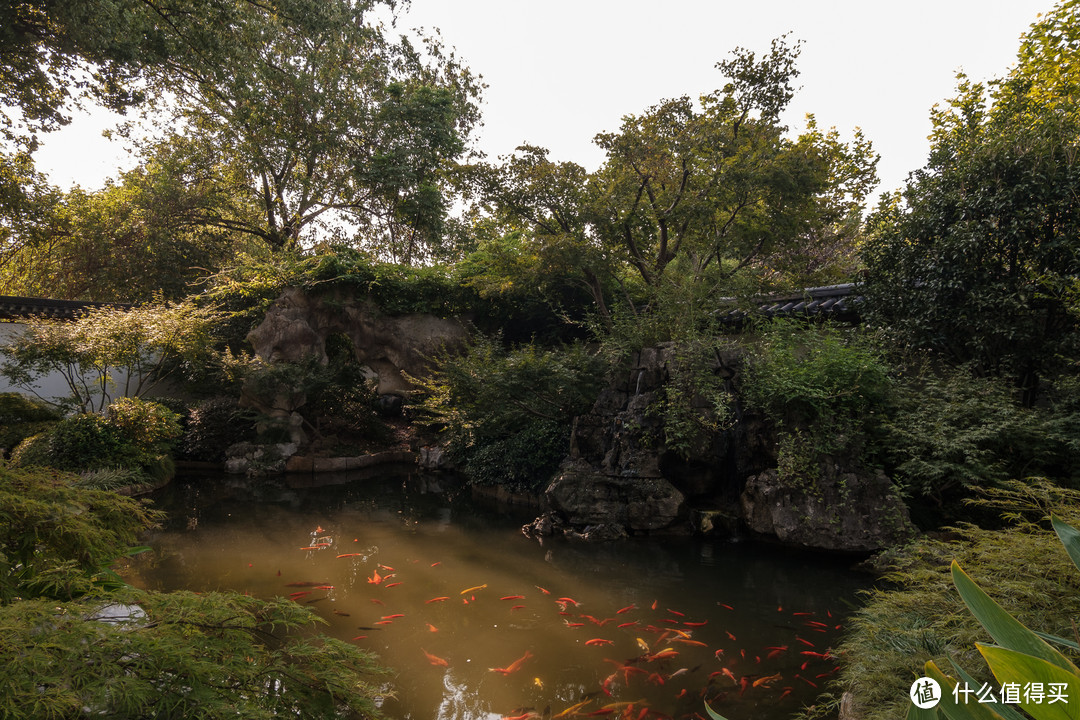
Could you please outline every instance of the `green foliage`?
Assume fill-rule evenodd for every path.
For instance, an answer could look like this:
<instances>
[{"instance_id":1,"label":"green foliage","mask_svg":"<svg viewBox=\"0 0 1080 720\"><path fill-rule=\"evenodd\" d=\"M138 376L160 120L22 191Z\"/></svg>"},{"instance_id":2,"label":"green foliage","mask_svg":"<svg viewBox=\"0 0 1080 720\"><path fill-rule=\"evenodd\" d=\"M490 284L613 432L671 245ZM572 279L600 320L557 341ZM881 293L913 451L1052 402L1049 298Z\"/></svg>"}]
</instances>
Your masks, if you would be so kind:
<instances>
[{"instance_id":1,"label":"green foliage","mask_svg":"<svg viewBox=\"0 0 1080 720\"><path fill-rule=\"evenodd\" d=\"M843 454L850 459L864 462L878 432L882 414L893 395L894 387L887 365L878 351L867 338L828 326L801 326L788 322L775 321L765 328L757 345L749 351L740 387L741 395L748 408L761 413L772 422L778 433L778 465L783 473L812 472L811 476L781 475L792 481L802 482L816 477L818 460L822 455Z\"/></svg>"},{"instance_id":2,"label":"green foliage","mask_svg":"<svg viewBox=\"0 0 1080 720\"><path fill-rule=\"evenodd\" d=\"M0 682L0 716L73 717L89 711L115 718L280 718L382 717L374 701L380 692L372 682L379 672L370 653L328 637L308 638L308 632L319 620L309 609L283 598L267 601L235 593L151 593L128 589L106 596L65 603L28 600L0 608L0 659L6 671ZM143 613L125 622L102 622L92 617L104 607L118 608L136 608Z\"/></svg>"},{"instance_id":3,"label":"green foliage","mask_svg":"<svg viewBox=\"0 0 1080 720\"><path fill-rule=\"evenodd\" d=\"M379 671L370 654L340 641L313 636L310 631L319 620L308 608L285 599L262 600L236 593L153 593L124 586L110 568L117 558L146 549L131 547L139 534L160 517L136 501L107 492L72 486L73 476L42 470L13 470L0 465L0 660L5 670L0 682L0 717L68 718L93 713L119 718L164 718L207 717L294 718L381 717L375 701L380 691L371 682ZM109 614L123 616L114 622L97 619Z\"/></svg>"},{"instance_id":4,"label":"green foliage","mask_svg":"<svg viewBox=\"0 0 1080 720\"><path fill-rule=\"evenodd\" d=\"M34 393L36 379L52 373L59 373L67 383L70 396L47 399L55 404L102 413L115 394L137 397L149 392L167 379L179 377L185 369L205 361L211 353L217 313L186 301L174 304L150 304L124 309L104 307L91 310L75 321L54 321L38 318L27 319L25 332L0 350L6 359L0 371L17 386Z\"/></svg>"},{"instance_id":5,"label":"green foliage","mask_svg":"<svg viewBox=\"0 0 1080 720\"><path fill-rule=\"evenodd\" d=\"M1066 554L1047 551L1053 545L1050 515L1055 514L1074 525L1080 520L1080 494L1043 482L1008 482L1005 488L987 493L980 504L1001 514L1010 524L1003 530L988 530L969 525L950 529L951 540L922 539L877 561L887 569L886 586L869 592L866 603L848 623L849 635L834 653L844 658L836 690L850 692L867 720L901 717L905 711L907 694L915 673L929 660L944 668L950 658L970 670L982 666L975 644L988 642L992 637L967 610L956 590L949 564L955 559L981 587L991 588L998 604L1019 622L1056 636L1073 637L1073 620L1080 612L1080 576ZM992 679L986 671L972 672L979 683ZM835 712L835 705L820 704L821 713Z\"/></svg>"},{"instance_id":6,"label":"green foliage","mask_svg":"<svg viewBox=\"0 0 1080 720\"><path fill-rule=\"evenodd\" d=\"M57 600L69 600L90 591L102 581L109 566L135 544L139 534L160 516L136 501L103 491L71 487L72 476L43 468L19 469L0 467L0 606L19 598L42 597Z\"/></svg>"},{"instance_id":7,"label":"green foliage","mask_svg":"<svg viewBox=\"0 0 1080 720\"><path fill-rule=\"evenodd\" d=\"M185 459L209 462L225 462L225 452L230 445L254 438L254 425L241 409L236 399L231 397L216 397L199 402L190 412L183 434L178 443L180 455Z\"/></svg>"},{"instance_id":8,"label":"green foliage","mask_svg":"<svg viewBox=\"0 0 1080 720\"><path fill-rule=\"evenodd\" d=\"M0 456L5 455L25 439L44 431L60 419L61 415L54 409L43 403L18 393L0 393Z\"/></svg>"},{"instance_id":9,"label":"green foliage","mask_svg":"<svg viewBox=\"0 0 1080 720\"><path fill-rule=\"evenodd\" d=\"M512 491L540 493L569 451L570 427L567 423L547 420L534 420L512 433L478 442L473 448L465 452L462 469L472 483L480 485L500 485Z\"/></svg>"},{"instance_id":10,"label":"green foliage","mask_svg":"<svg viewBox=\"0 0 1080 720\"><path fill-rule=\"evenodd\" d=\"M1066 483L1074 482L1080 456L1076 441L1080 415L1065 403L1029 408L1018 407L1015 395L1002 380L976 377L963 369L936 373L922 371L898 384L892 411L883 424L883 458L892 470L894 479L910 494L942 506L970 493L972 487L997 485L1006 480L1036 475L1047 476Z\"/></svg>"},{"instance_id":11,"label":"green foliage","mask_svg":"<svg viewBox=\"0 0 1080 720\"><path fill-rule=\"evenodd\" d=\"M133 398L122 398L108 407L108 418L93 414L78 414L62 419L46 431L26 440L13 451L11 462L14 467L45 466L73 472L100 471L119 468L130 472L138 485L151 480L162 480L171 477L175 469L171 456L172 441L179 437L181 430L176 414L158 404Z\"/></svg>"},{"instance_id":12,"label":"green foliage","mask_svg":"<svg viewBox=\"0 0 1080 720\"><path fill-rule=\"evenodd\" d=\"M421 381L422 399L418 409L426 416L426 422L444 431L451 453L468 465L479 452L476 467L485 478L496 479L500 471L506 480L531 486L546 480L568 448L569 428L573 417L588 411L603 384L605 366L601 358L578 345L545 350L532 343L507 351L497 339L478 337L462 355L445 359L431 380ZM495 449L487 447L495 443L506 449L521 450L535 442L533 449L518 456L505 455L499 464Z\"/></svg>"},{"instance_id":13,"label":"green foliage","mask_svg":"<svg viewBox=\"0 0 1080 720\"><path fill-rule=\"evenodd\" d=\"M1025 405L1034 404L1042 377L1056 372L1080 351L1077 319L1070 311L1069 291L1080 269L1080 206L1075 202L1080 186L1080 163L1076 162L1080 133L1075 48L1063 52L1059 45L1074 37L1080 24L1080 7L1066 1L1035 23L1023 41L1018 65L1009 76L985 87L960 77L958 96L932 114L934 129L929 165L912 174L902 198L886 199L870 221L872 229L863 254L868 269L864 290L869 318L893 332L901 343L940 352L949 362L972 365L978 373L1009 377L1023 392Z\"/></svg>"},{"instance_id":14,"label":"green foliage","mask_svg":"<svg viewBox=\"0 0 1080 720\"><path fill-rule=\"evenodd\" d=\"M719 374L719 351L730 346L727 340L700 338L694 341L674 344L672 361L668 366L669 378L662 388L657 402L648 409L650 413L662 417L665 446L685 458L704 454L710 441L716 433L731 426L734 420L734 401L726 379Z\"/></svg>"}]
</instances>

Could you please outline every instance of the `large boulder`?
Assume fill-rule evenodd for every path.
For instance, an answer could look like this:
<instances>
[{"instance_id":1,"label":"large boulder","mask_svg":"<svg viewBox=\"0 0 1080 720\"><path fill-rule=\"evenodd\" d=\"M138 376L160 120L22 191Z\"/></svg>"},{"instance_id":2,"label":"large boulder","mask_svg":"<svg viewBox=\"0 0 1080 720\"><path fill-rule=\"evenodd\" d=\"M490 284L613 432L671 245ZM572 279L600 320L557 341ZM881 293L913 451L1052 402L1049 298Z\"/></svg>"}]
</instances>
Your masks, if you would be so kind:
<instances>
[{"instance_id":1,"label":"large boulder","mask_svg":"<svg viewBox=\"0 0 1080 720\"><path fill-rule=\"evenodd\" d=\"M858 474L841 470L833 462L822 462L819 478L781 479L776 469L770 469L749 477L741 495L742 516L748 528L761 535L772 537L785 544L817 549L850 552L872 552L902 543L911 537L914 531L906 508L888 477L879 471Z\"/></svg>"},{"instance_id":2,"label":"large boulder","mask_svg":"<svg viewBox=\"0 0 1080 720\"><path fill-rule=\"evenodd\" d=\"M326 341L332 334L345 334L351 342L356 359L373 371L379 395L403 395L413 387L406 376L423 377L429 372L430 359L443 350L463 347L469 334L466 323L457 318L442 318L427 314L387 315L367 298L354 298L340 294L311 294L297 288L287 289L271 306L262 323L250 332L247 338L260 358L267 362L297 362L313 356L326 363ZM282 408L287 411L296 407Z\"/></svg>"},{"instance_id":3,"label":"large boulder","mask_svg":"<svg viewBox=\"0 0 1080 720\"><path fill-rule=\"evenodd\" d=\"M566 461L545 491L545 498L550 508L558 512L573 526L620 526L632 532L662 530L685 518L685 499L682 493L663 477L647 477L631 475L610 475L599 472L591 465L578 461Z\"/></svg>"}]
</instances>

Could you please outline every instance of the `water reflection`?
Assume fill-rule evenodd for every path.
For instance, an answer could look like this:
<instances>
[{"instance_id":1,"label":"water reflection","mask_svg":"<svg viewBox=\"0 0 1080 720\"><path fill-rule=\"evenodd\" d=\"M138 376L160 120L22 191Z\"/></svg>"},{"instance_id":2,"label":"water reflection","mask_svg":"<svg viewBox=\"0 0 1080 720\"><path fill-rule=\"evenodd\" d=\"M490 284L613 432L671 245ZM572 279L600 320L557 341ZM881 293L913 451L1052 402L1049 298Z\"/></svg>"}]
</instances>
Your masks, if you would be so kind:
<instances>
[{"instance_id":1,"label":"water reflection","mask_svg":"<svg viewBox=\"0 0 1080 720\"><path fill-rule=\"evenodd\" d=\"M611 710L616 717L694 717L706 699L728 717L785 718L827 682L836 665L827 648L837 639L844 612L865 580L849 572L841 561L743 544L676 538L636 538L614 544L535 543L517 530L528 517L498 516L430 482L378 477L316 487L310 482L209 479L173 484L158 497L173 519L153 541L166 556L143 571L141 583L158 589L234 589L265 597L291 594L325 618L327 633L374 651L395 671L383 709L392 717L414 720L554 716L582 702L581 713Z\"/></svg>"}]
</instances>

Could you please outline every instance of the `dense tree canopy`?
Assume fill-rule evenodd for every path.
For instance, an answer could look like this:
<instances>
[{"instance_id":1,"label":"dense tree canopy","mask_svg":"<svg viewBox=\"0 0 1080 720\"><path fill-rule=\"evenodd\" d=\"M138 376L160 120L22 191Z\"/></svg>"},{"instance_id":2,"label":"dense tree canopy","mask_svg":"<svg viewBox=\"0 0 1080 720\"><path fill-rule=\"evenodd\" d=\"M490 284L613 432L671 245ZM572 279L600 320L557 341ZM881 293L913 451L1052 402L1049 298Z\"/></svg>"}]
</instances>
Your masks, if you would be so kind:
<instances>
[{"instance_id":1,"label":"dense tree canopy","mask_svg":"<svg viewBox=\"0 0 1080 720\"><path fill-rule=\"evenodd\" d=\"M1080 162L1080 122L1075 48L1070 48L1080 30L1080 5L1067 2L1035 24L1023 42L1016 70L988 87L961 78L958 96L933 114L932 152L927 166L913 173L902 196L886 202L872 220L874 231L864 255L867 265L867 292L874 317L915 346L938 350L957 363L972 363L977 371L1014 377L1030 403L1037 392L1039 377L1056 369L1063 357L1076 354L1078 340L1076 318L1069 313L1068 292L1080 272Z\"/></svg>"},{"instance_id":2,"label":"dense tree canopy","mask_svg":"<svg viewBox=\"0 0 1080 720\"><path fill-rule=\"evenodd\" d=\"M742 48L717 65L729 82L695 102L685 96L661 102L639 115L626 115L619 131L598 134L595 142L606 151L607 160L596 173L588 173L573 163L553 163L542 149L528 146L484 174L486 194L509 227L528 230L538 250L555 267L576 268L605 316L604 277L656 288L667 282L709 283L717 290L731 291L738 277L753 273L756 287L819 277L823 265L847 264L858 233L861 203L875 182L876 157L860 134L852 145L841 143L836 132L822 133L814 124L799 138L789 139L779 117L792 97L799 46L776 39L763 57Z\"/></svg>"}]
</instances>

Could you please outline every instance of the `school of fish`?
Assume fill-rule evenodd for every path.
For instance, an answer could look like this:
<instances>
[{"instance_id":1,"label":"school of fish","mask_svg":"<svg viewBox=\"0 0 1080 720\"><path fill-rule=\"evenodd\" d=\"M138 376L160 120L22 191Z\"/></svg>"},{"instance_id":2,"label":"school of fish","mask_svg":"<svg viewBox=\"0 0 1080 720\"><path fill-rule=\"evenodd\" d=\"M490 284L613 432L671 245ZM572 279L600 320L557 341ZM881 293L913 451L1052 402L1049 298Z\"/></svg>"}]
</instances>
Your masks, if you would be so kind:
<instances>
[{"instance_id":1,"label":"school of fish","mask_svg":"<svg viewBox=\"0 0 1080 720\"><path fill-rule=\"evenodd\" d=\"M370 631L388 631L395 623L416 622L432 635L440 630L423 615L425 606L453 604L483 606L483 612L496 620L530 610L541 619L546 617L554 631L566 633L567 642L582 645L595 655L595 686L571 702L525 705L494 711L504 720L554 720L562 718L612 717L620 720L671 719L705 720L704 703L723 714L727 705L751 707L758 697L781 703L801 686L820 690L839 669L839 659L829 646L843 626L831 611L775 609L775 625L790 638L783 644L758 647L738 641L739 610L721 599L715 601L716 614L709 618L691 617L677 608L665 607L658 599L616 608L589 607L583 602L539 586L504 588L505 595L483 582L446 594L432 596L416 608L397 608L404 612L380 612L395 601L387 590L408 582L408 573L382 563L370 563L370 552L344 552L335 554L336 561L364 564L363 575L379 596L368 598L373 610L369 624L357 626L365 633L351 637L359 645L371 640ZM284 587L302 589L284 594L295 601L312 604L327 598L336 586L316 579L285 582ZM535 664L534 648L521 648L503 666L487 668L489 673L505 677L522 673ZM418 645L415 656L448 673L460 659L449 653L439 656ZM303 552L332 552L336 542L320 525ZM530 683L537 689L544 689L546 680L538 675ZM332 614L349 618L352 614L335 609ZM442 563L437 561L427 566L434 570ZM310 597L320 590L327 594Z\"/></svg>"}]
</instances>

